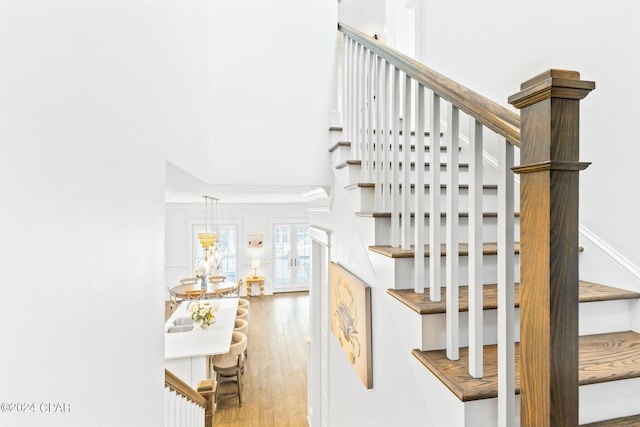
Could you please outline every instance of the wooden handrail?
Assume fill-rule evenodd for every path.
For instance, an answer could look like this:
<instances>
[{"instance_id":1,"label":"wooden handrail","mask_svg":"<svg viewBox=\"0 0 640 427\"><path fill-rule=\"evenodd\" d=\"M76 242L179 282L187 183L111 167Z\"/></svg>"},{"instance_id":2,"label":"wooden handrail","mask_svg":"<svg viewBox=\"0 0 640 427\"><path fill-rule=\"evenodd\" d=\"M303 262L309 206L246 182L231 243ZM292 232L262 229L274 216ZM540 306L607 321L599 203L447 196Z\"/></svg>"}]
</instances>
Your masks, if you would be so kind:
<instances>
[{"instance_id":1,"label":"wooden handrail","mask_svg":"<svg viewBox=\"0 0 640 427\"><path fill-rule=\"evenodd\" d=\"M431 90L477 120L486 127L506 138L507 141L516 146L520 147L521 143L520 134L520 119L519 115L444 76L396 50L389 47L370 37L354 28L342 23L338 23L338 30L348 36L391 64L404 73Z\"/></svg>"},{"instance_id":2,"label":"wooden handrail","mask_svg":"<svg viewBox=\"0 0 640 427\"><path fill-rule=\"evenodd\" d=\"M207 404L207 400L196 391L170 371L165 368L165 386L193 402L203 408L206 408Z\"/></svg>"}]
</instances>

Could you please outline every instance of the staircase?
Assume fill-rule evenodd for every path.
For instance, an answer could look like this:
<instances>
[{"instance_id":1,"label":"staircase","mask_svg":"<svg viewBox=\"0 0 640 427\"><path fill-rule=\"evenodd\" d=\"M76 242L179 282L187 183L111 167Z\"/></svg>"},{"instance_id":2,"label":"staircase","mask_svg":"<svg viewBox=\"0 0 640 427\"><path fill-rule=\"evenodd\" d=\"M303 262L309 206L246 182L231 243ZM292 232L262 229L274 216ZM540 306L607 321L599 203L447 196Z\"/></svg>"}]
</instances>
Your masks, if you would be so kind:
<instances>
[{"instance_id":1,"label":"staircase","mask_svg":"<svg viewBox=\"0 0 640 427\"><path fill-rule=\"evenodd\" d=\"M583 426L615 426L640 425L638 390L640 386L640 334L629 330L634 306L640 294L607 285L575 280L576 303L560 311L561 321L552 316L548 342L543 330L537 336L528 324L522 329L528 348L526 366L521 365L520 319L530 319L529 314L521 315L520 281L532 283L539 271L538 267L521 268L520 235L528 246L541 240L531 236L531 220L520 223L518 181L510 174L509 152L519 145L519 122L507 113L497 113L507 124L493 126L483 115L498 108L481 98L477 113L470 107L459 107L469 114L468 132L460 127L457 112L449 106L446 117L440 116L440 94L455 108L461 106L454 83L433 88L432 103L422 110L421 79L412 87L410 69L399 77L396 63L384 64L402 57L349 27L340 26L345 38L345 129L333 128L332 164L338 184L354 214L360 238L380 282L387 284L389 296L400 309L411 313L398 321L415 322L407 328L418 332L417 348L396 349L410 353L450 392L451 405L464 408L466 416L460 426L514 426L573 425L565 419L579 419ZM572 375L572 363L557 335L574 342L579 400L574 409L557 408L545 413L544 397L537 396L524 404L512 396L520 394L521 378L528 382L538 374L530 361L537 350L560 351L550 367L551 375L533 384ZM496 169L482 156L482 129L477 133L479 121L504 139L498 140L500 163ZM541 168L530 148L520 153L523 191L530 192L532 179L526 175ZM576 173L586 166L569 157L549 160L550 169ZM575 239L566 236L561 243L578 258L577 215L562 233L575 231ZM530 299L541 297L528 286L522 301L525 310L534 311L545 301ZM533 202L523 198L522 208L531 213L546 201L538 195ZM540 92L540 79L523 83L523 98L531 87ZM571 83L578 92L591 90L590 82ZM549 299L572 298L555 292L552 275ZM574 79L563 72L551 76L548 81ZM529 127L535 117L520 104ZM571 282L572 272L558 271L550 269ZM571 270L570 261L557 262L561 270ZM573 397L559 393L556 401ZM423 118L430 115L429 130ZM563 411L563 421L553 418ZM544 249L555 255L558 248ZM348 65L349 58L355 58L355 65Z\"/></svg>"}]
</instances>

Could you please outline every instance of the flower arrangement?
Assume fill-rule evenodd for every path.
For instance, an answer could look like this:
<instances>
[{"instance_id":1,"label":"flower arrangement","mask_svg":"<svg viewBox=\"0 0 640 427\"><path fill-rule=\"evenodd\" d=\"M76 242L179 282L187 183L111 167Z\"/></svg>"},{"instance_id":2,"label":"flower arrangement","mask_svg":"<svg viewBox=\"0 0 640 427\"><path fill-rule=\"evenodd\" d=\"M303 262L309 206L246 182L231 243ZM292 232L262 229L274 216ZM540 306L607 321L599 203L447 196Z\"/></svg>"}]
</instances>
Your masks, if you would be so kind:
<instances>
[{"instance_id":1,"label":"flower arrangement","mask_svg":"<svg viewBox=\"0 0 640 427\"><path fill-rule=\"evenodd\" d=\"M217 309L217 306L214 306L211 302L207 301L201 302L195 302L189 305L189 309L191 316L192 320L200 323L201 328L207 328L211 326L215 318L215 313Z\"/></svg>"}]
</instances>

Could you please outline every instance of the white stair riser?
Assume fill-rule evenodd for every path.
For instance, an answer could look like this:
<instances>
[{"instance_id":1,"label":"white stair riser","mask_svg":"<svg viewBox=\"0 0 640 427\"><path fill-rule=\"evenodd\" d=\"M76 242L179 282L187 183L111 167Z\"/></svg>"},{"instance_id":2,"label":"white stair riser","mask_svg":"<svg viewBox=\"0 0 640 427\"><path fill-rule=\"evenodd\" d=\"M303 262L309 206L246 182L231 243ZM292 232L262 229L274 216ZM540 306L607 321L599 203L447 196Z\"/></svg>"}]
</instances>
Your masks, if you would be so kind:
<instances>
[{"instance_id":1,"label":"white stair riser","mask_svg":"<svg viewBox=\"0 0 640 427\"><path fill-rule=\"evenodd\" d=\"M640 378L633 378L624 380L579 386L579 425L616 418L618 417L636 415L638 411L638 395L640 395ZM497 414L497 398L463 402L464 407L465 419L464 427L494 427L498 425ZM520 425L519 419L520 413L520 397L516 394L515 419L512 425L516 427ZM451 392L451 398L459 402Z\"/></svg>"},{"instance_id":2,"label":"white stair riser","mask_svg":"<svg viewBox=\"0 0 640 427\"><path fill-rule=\"evenodd\" d=\"M362 217L357 220L361 225L359 226L362 233L362 240L368 245L387 245L391 244L390 237L391 217L378 218ZM498 219L495 217L487 217L483 219L483 241L488 242L497 241L497 223ZM465 243L469 241L468 224L468 217L459 217L458 235L460 243ZM515 218L514 232L515 240L519 240L519 219ZM445 236L446 230L446 219L441 218L440 225L441 236ZM410 219L411 235L410 244L414 244L414 218ZM427 224L425 230L426 236L428 236L430 225Z\"/></svg>"},{"instance_id":3,"label":"white stair riser","mask_svg":"<svg viewBox=\"0 0 640 427\"><path fill-rule=\"evenodd\" d=\"M353 154L350 146L340 145L331 152L331 163L334 167L349 160L357 159L357 156ZM410 156L410 161L414 162L418 159L427 162L430 160L430 155L428 150L424 152L423 157L418 156L415 151L411 151ZM439 160L442 163L447 163L447 151L440 151ZM392 155L388 151L386 154L387 158L386 161L390 164ZM381 156L381 163L385 161ZM462 159L459 163L466 163ZM338 141L333 142L334 146ZM380 156L385 155L381 153Z\"/></svg>"},{"instance_id":4,"label":"white stair riser","mask_svg":"<svg viewBox=\"0 0 640 427\"><path fill-rule=\"evenodd\" d=\"M581 424L611 419L623 416L629 416L638 414L638 397L640 394L640 378L635 378L618 381L587 385L579 387L579 423Z\"/></svg>"},{"instance_id":5,"label":"white stair riser","mask_svg":"<svg viewBox=\"0 0 640 427\"><path fill-rule=\"evenodd\" d=\"M445 314L433 314L431 315L423 315L422 324L422 329L423 333L422 340L422 351L446 349L446 321ZM488 345L497 344L497 310L483 310L483 344ZM468 312L459 312L459 331L460 347L468 347ZM515 327L515 340L519 342L519 321L517 320ZM519 319L519 309L516 307L516 318Z\"/></svg>"},{"instance_id":6,"label":"white stair riser","mask_svg":"<svg viewBox=\"0 0 640 427\"><path fill-rule=\"evenodd\" d=\"M612 332L628 331L631 318L631 308L632 300L618 300L616 301L603 301L584 303L580 304L579 314L580 336ZM446 323L445 314L422 315L422 351L446 349ZM483 344L488 345L497 344L497 310L483 310ZM460 312L460 347L468 347L468 312ZM516 308L515 340L519 342L519 308Z\"/></svg>"},{"instance_id":7,"label":"white stair riser","mask_svg":"<svg viewBox=\"0 0 640 427\"><path fill-rule=\"evenodd\" d=\"M342 167L338 169L334 169L340 183L344 186L355 184L361 182L360 166L354 165L347 165L349 166Z\"/></svg>"},{"instance_id":8,"label":"white stair riser","mask_svg":"<svg viewBox=\"0 0 640 427\"><path fill-rule=\"evenodd\" d=\"M331 152L331 163L333 167L345 162L348 160L352 159L351 148L347 146L338 146L335 150Z\"/></svg>"},{"instance_id":9,"label":"white stair riser","mask_svg":"<svg viewBox=\"0 0 640 427\"><path fill-rule=\"evenodd\" d=\"M374 201L376 190L370 187L355 187L349 190L349 197L353 197L350 193L358 192L371 193L367 195L362 195L358 194L354 196L359 197L364 203L357 205L360 209L355 209L360 212L372 212L376 211ZM485 189L483 192L483 210L486 212L496 212L498 203L497 200L497 189ZM468 212L468 189L459 189L458 196L459 212ZM440 197L441 211L445 211L447 198L446 189L440 188ZM414 190L412 189L409 195L409 210L414 212L415 200ZM425 199L425 208L428 212L428 195L432 188L424 189ZM390 212L390 208L383 205L381 211Z\"/></svg>"},{"instance_id":10,"label":"white stair riser","mask_svg":"<svg viewBox=\"0 0 640 427\"><path fill-rule=\"evenodd\" d=\"M390 258L369 250L371 260L378 274L379 282L383 284L386 288L401 289L414 289L414 258ZM496 255L484 255L483 278L483 283L488 284L497 283L497 259ZM459 260L459 285L468 285L468 257L462 256ZM446 257L442 257L441 262L441 286L445 285L446 276L445 271ZM519 255L515 255L514 281L519 282ZM428 289L429 271L429 261L427 257L425 269L425 282L424 287Z\"/></svg>"},{"instance_id":11,"label":"white stair riser","mask_svg":"<svg viewBox=\"0 0 640 427\"><path fill-rule=\"evenodd\" d=\"M590 335L611 332L620 332L630 330L633 319L633 307L637 300L614 300L612 301L602 301L598 302L580 303L579 308L579 335Z\"/></svg>"},{"instance_id":12,"label":"white stair riser","mask_svg":"<svg viewBox=\"0 0 640 427\"><path fill-rule=\"evenodd\" d=\"M361 165L353 165L355 164L348 165L345 167L351 169L348 176L353 180L348 182L351 184L355 184L363 182L374 182L377 171L374 169L370 170L371 177L369 178L364 177L360 174L362 169L367 166L364 160ZM460 184L469 184L468 169L464 168L459 170L458 180ZM446 172L446 168L442 167L440 169L440 183L445 184L449 181ZM409 184L416 182L415 170L412 168L409 175ZM425 166L425 182L430 183L429 168ZM399 180L402 181L402 171L400 171L400 176ZM383 170L380 174L384 174Z\"/></svg>"}]
</instances>

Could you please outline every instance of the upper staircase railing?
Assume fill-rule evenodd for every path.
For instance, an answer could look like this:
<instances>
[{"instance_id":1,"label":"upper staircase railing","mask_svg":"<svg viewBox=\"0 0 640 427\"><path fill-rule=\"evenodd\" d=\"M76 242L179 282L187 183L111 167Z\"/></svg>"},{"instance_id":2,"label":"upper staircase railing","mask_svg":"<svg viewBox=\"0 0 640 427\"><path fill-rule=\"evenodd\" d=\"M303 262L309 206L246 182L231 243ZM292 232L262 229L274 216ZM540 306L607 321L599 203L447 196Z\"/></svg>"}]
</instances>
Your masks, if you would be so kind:
<instances>
[{"instance_id":1,"label":"upper staircase railing","mask_svg":"<svg viewBox=\"0 0 640 427\"><path fill-rule=\"evenodd\" d=\"M205 380L200 382L196 391L170 371L165 368L165 426L169 427L173 426L180 427L212 427L215 409L214 394L215 394L216 382L212 380Z\"/></svg>"},{"instance_id":2,"label":"upper staircase railing","mask_svg":"<svg viewBox=\"0 0 640 427\"><path fill-rule=\"evenodd\" d=\"M499 426L515 425L515 310L514 305L515 253L520 251L521 311L521 426L577 425L577 337L578 171L587 166L578 162L578 103L595 85L579 80L579 73L552 69L522 84L522 91L508 100L523 112L521 116L491 101L355 29L341 23L337 27L343 35L343 132L351 140L352 158L361 162L361 182L375 184L374 207L391 213L390 245L414 252L414 291L421 294L428 287L431 301L442 299L441 285L445 285L447 356L453 360L459 359L459 250L468 251L469 323L469 375L478 378L483 376L483 251L488 243L483 241L483 153L485 140L497 141L498 154L497 251L498 307L498 394ZM460 184L458 172L460 139L468 139L469 175L468 189ZM468 236L459 236L460 193L468 191ZM522 173L520 196L520 245L515 242L514 220L518 189L512 171ZM441 127L445 124L446 173L440 173ZM439 232L442 213L447 224L444 233ZM446 255L444 272L440 270L442 253ZM441 206L441 191L445 196L446 206ZM427 164L421 154L428 150ZM429 252L427 263L422 251ZM412 147L416 156L412 163Z\"/></svg>"}]
</instances>

